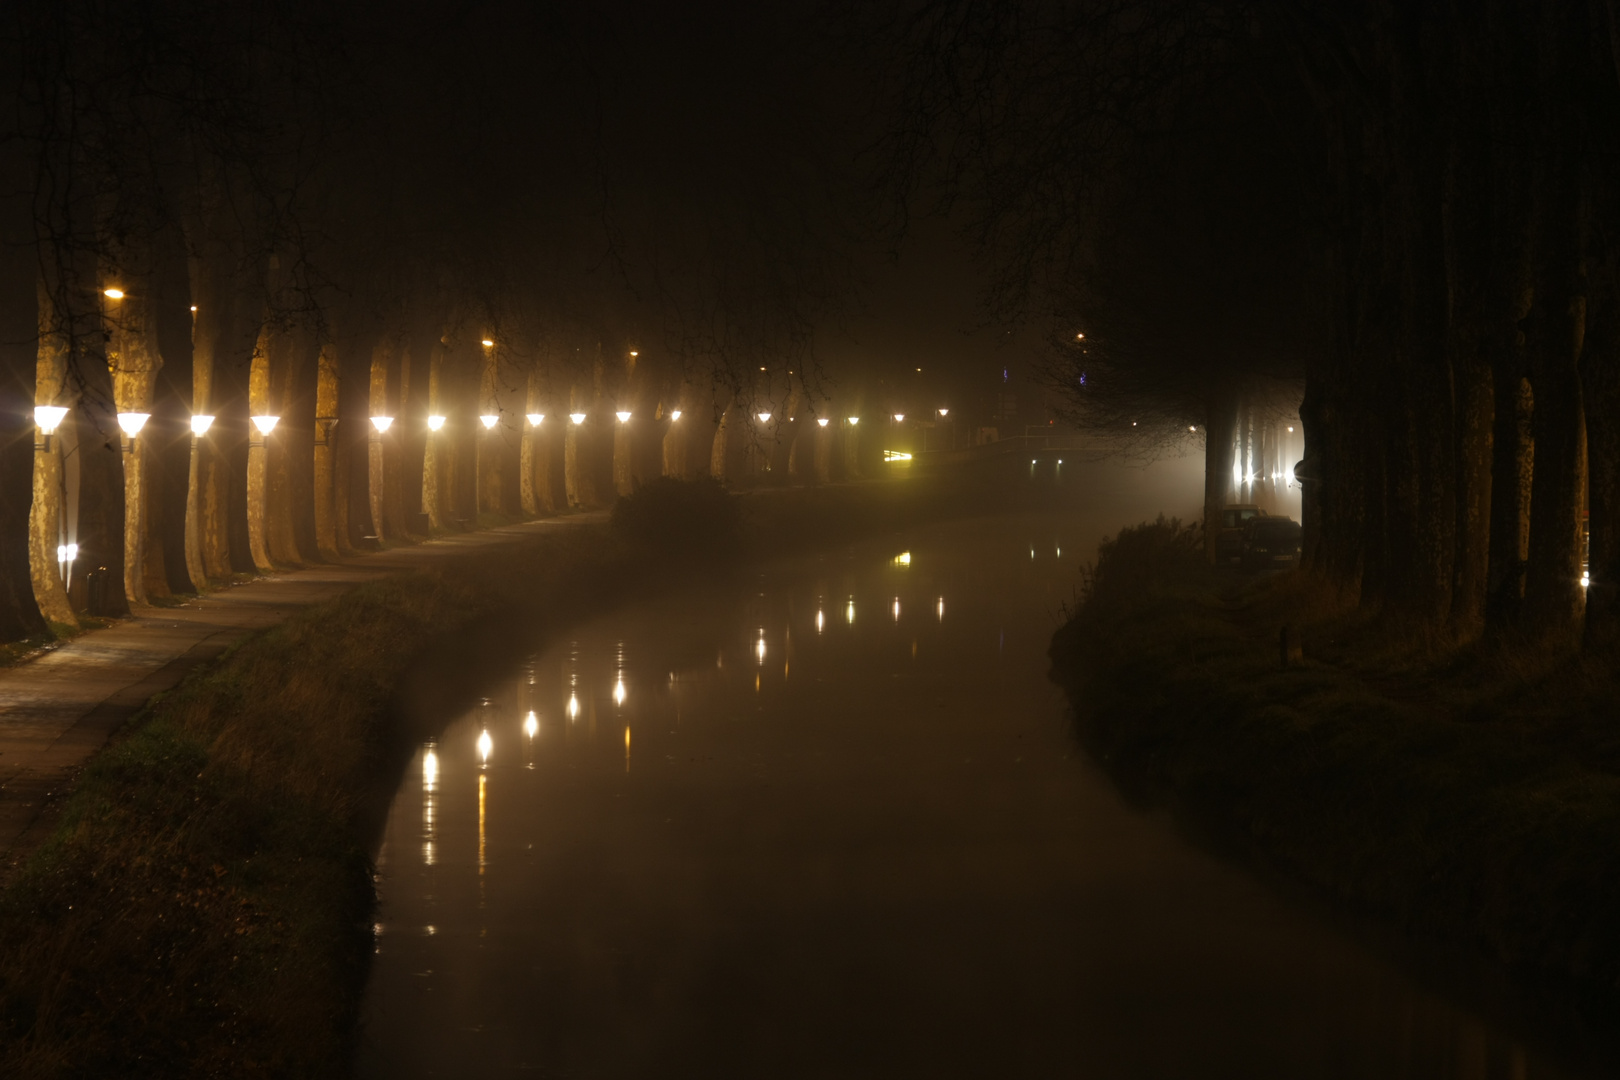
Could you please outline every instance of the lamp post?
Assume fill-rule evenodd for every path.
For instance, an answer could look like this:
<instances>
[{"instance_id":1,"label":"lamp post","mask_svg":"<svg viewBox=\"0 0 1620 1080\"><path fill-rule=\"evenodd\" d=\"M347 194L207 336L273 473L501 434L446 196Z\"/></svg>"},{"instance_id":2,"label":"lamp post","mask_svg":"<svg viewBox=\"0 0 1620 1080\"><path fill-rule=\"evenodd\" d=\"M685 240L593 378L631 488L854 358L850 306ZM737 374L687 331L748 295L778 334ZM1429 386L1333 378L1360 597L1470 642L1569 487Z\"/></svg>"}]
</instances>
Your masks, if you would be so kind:
<instances>
[{"instance_id":1,"label":"lamp post","mask_svg":"<svg viewBox=\"0 0 1620 1080\"><path fill-rule=\"evenodd\" d=\"M49 621L77 627L78 623L67 595L73 561L77 555L77 544L65 540L61 519L63 497L60 449L53 436L69 410L64 406L39 405L34 410L36 428L32 497L29 518L29 558L33 591L41 612ZM54 549L54 574L51 558ZM57 387L45 386L48 392Z\"/></svg>"}]
</instances>

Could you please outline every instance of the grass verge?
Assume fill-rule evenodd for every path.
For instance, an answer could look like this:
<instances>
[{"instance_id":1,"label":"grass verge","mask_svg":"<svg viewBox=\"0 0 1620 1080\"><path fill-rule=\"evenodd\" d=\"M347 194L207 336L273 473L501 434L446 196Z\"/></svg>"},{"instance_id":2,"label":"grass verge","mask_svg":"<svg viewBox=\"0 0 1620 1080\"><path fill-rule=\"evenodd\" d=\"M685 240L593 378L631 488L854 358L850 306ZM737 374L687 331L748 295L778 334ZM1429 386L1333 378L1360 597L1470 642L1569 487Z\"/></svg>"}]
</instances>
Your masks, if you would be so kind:
<instances>
[{"instance_id":1,"label":"grass verge","mask_svg":"<svg viewBox=\"0 0 1620 1080\"><path fill-rule=\"evenodd\" d=\"M1567 653L1530 654L1503 644L1463 649L1407 640L1392 648L1390 627L1337 606L1299 575L1244 580L1203 566L1195 532L1163 519L1127 530L1103 545L1072 617L1052 641L1053 676L1069 691L1081 739L1131 798L1171 808L1349 907L1429 940L1445 941L1506 971L1517 982L1593 1008L1612 1009L1620 979L1620 733L1614 728L1616 689L1612 672ZM1284 624L1304 641L1304 661L1282 666L1278 638Z\"/></svg>"}]
</instances>

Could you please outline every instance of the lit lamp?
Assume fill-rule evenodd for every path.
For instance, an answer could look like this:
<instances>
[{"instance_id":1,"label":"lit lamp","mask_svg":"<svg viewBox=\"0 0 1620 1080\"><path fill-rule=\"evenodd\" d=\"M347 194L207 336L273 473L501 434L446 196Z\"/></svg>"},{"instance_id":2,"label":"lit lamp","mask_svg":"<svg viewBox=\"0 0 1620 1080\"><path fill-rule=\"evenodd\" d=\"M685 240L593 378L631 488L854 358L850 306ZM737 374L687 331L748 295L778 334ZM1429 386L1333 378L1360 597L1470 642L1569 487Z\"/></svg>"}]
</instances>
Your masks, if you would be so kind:
<instances>
[{"instance_id":1,"label":"lit lamp","mask_svg":"<svg viewBox=\"0 0 1620 1080\"><path fill-rule=\"evenodd\" d=\"M389 428L393 422L393 418L389 416L372 416L370 419L378 435L385 433Z\"/></svg>"},{"instance_id":2,"label":"lit lamp","mask_svg":"<svg viewBox=\"0 0 1620 1080\"><path fill-rule=\"evenodd\" d=\"M938 415L942 418L948 417L949 409L947 408L940 408L938 411Z\"/></svg>"},{"instance_id":3,"label":"lit lamp","mask_svg":"<svg viewBox=\"0 0 1620 1080\"><path fill-rule=\"evenodd\" d=\"M582 412L570 413L570 420L575 425L582 425L586 419L586 414Z\"/></svg>"},{"instance_id":4,"label":"lit lamp","mask_svg":"<svg viewBox=\"0 0 1620 1080\"><path fill-rule=\"evenodd\" d=\"M898 423L903 422L905 417L903 413L897 413L893 415L894 421Z\"/></svg>"},{"instance_id":5,"label":"lit lamp","mask_svg":"<svg viewBox=\"0 0 1620 1080\"><path fill-rule=\"evenodd\" d=\"M758 419L763 423L768 423L773 415L769 412L762 412L758 414Z\"/></svg>"},{"instance_id":6,"label":"lit lamp","mask_svg":"<svg viewBox=\"0 0 1620 1080\"><path fill-rule=\"evenodd\" d=\"M196 414L191 417L190 424L194 437L201 437L207 433L215 419L214 415Z\"/></svg>"},{"instance_id":7,"label":"lit lamp","mask_svg":"<svg viewBox=\"0 0 1620 1080\"><path fill-rule=\"evenodd\" d=\"M276 426L279 420L279 416L273 415L260 415L250 417L251 421L261 437L268 436Z\"/></svg>"},{"instance_id":8,"label":"lit lamp","mask_svg":"<svg viewBox=\"0 0 1620 1080\"><path fill-rule=\"evenodd\" d=\"M104 290L104 295L108 298L114 300L121 300L126 295L121 289L114 287L110 287Z\"/></svg>"},{"instance_id":9,"label":"lit lamp","mask_svg":"<svg viewBox=\"0 0 1620 1080\"><path fill-rule=\"evenodd\" d=\"M617 418L621 423L628 422L631 417L632 413L626 410L622 410L615 413Z\"/></svg>"},{"instance_id":10,"label":"lit lamp","mask_svg":"<svg viewBox=\"0 0 1620 1080\"><path fill-rule=\"evenodd\" d=\"M121 428L130 439L136 438L150 417L150 413L137 412L117 413L117 419Z\"/></svg>"},{"instance_id":11,"label":"lit lamp","mask_svg":"<svg viewBox=\"0 0 1620 1080\"><path fill-rule=\"evenodd\" d=\"M673 421L677 421L681 418L682 410L676 409L671 411L670 418Z\"/></svg>"},{"instance_id":12,"label":"lit lamp","mask_svg":"<svg viewBox=\"0 0 1620 1080\"><path fill-rule=\"evenodd\" d=\"M50 450L50 439L65 417L68 411L67 407L55 406L36 406L34 410L35 422L42 437L41 450Z\"/></svg>"},{"instance_id":13,"label":"lit lamp","mask_svg":"<svg viewBox=\"0 0 1620 1080\"><path fill-rule=\"evenodd\" d=\"M825 428L829 423L829 418L817 418L817 422L818 426Z\"/></svg>"},{"instance_id":14,"label":"lit lamp","mask_svg":"<svg viewBox=\"0 0 1620 1080\"><path fill-rule=\"evenodd\" d=\"M485 414L480 417L482 423L486 430L493 430L499 421L498 415Z\"/></svg>"},{"instance_id":15,"label":"lit lamp","mask_svg":"<svg viewBox=\"0 0 1620 1080\"><path fill-rule=\"evenodd\" d=\"M543 413L531 413L527 415L527 419L530 425L536 428L540 427L545 417Z\"/></svg>"},{"instance_id":16,"label":"lit lamp","mask_svg":"<svg viewBox=\"0 0 1620 1080\"><path fill-rule=\"evenodd\" d=\"M492 339L484 338L481 342L482 345L487 348L493 347L495 343Z\"/></svg>"},{"instance_id":17,"label":"lit lamp","mask_svg":"<svg viewBox=\"0 0 1620 1080\"><path fill-rule=\"evenodd\" d=\"M847 422L852 426L858 425L859 421L859 417L852 416L847 418Z\"/></svg>"},{"instance_id":18,"label":"lit lamp","mask_svg":"<svg viewBox=\"0 0 1620 1080\"><path fill-rule=\"evenodd\" d=\"M446 421L446 417L442 415L430 415L427 419L427 423L430 430L435 432L441 430L444 426Z\"/></svg>"}]
</instances>

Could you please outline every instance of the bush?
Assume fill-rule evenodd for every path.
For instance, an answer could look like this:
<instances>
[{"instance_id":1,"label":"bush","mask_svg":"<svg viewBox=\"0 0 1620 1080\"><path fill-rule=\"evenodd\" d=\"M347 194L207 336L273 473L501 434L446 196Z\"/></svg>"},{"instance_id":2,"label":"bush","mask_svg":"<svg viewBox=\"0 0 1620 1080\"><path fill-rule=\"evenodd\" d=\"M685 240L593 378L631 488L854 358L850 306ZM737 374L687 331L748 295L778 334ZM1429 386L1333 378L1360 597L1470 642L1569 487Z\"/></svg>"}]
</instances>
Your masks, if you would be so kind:
<instances>
[{"instance_id":1,"label":"bush","mask_svg":"<svg viewBox=\"0 0 1620 1080\"><path fill-rule=\"evenodd\" d=\"M709 478L688 481L661 477L616 501L611 518L613 529L626 539L684 557L712 558L728 556L737 553L741 537L740 516L736 501L719 482Z\"/></svg>"}]
</instances>

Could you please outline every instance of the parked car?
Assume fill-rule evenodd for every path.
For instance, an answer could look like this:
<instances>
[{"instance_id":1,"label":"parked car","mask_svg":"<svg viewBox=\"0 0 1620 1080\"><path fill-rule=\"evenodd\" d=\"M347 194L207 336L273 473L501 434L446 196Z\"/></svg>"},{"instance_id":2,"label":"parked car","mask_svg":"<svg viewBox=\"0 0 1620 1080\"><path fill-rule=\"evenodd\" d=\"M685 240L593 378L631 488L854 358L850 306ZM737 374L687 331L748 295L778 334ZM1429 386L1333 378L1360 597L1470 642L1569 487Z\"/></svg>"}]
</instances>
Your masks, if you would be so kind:
<instances>
[{"instance_id":1,"label":"parked car","mask_svg":"<svg viewBox=\"0 0 1620 1080\"><path fill-rule=\"evenodd\" d=\"M1243 528L1241 563L1245 569L1284 569L1298 565L1302 550L1302 525L1286 517L1260 516L1250 520Z\"/></svg>"},{"instance_id":2,"label":"parked car","mask_svg":"<svg viewBox=\"0 0 1620 1080\"><path fill-rule=\"evenodd\" d=\"M1215 541L1216 563L1223 565L1241 564L1243 552L1243 529L1250 520L1265 516L1265 512L1255 504L1228 504L1221 512L1220 528Z\"/></svg>"}]
</instances>

